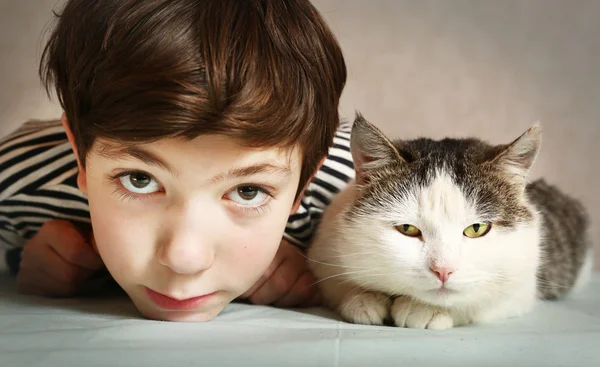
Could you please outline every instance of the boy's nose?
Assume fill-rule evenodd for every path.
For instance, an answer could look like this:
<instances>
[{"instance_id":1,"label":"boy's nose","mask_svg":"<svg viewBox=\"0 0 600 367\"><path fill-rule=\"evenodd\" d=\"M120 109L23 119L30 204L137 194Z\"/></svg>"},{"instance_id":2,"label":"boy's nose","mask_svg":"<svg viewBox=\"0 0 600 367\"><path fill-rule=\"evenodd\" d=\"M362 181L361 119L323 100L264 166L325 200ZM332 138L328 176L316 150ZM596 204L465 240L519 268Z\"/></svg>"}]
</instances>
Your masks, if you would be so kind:
<instances>
[{"instance_id":1,"label":"boy's nose","mask_svg":"<svg viewBox=\"0 0 600 367\"><path fill-rule=\"evenodd\" d=\"M198 273L208 269L213 265L215 253L212 244L200 234L193 231L179 229L159 248L157 256L159 264L169 267L173 272L184 275L190 275Z\"/></svg>"}]
</instances>

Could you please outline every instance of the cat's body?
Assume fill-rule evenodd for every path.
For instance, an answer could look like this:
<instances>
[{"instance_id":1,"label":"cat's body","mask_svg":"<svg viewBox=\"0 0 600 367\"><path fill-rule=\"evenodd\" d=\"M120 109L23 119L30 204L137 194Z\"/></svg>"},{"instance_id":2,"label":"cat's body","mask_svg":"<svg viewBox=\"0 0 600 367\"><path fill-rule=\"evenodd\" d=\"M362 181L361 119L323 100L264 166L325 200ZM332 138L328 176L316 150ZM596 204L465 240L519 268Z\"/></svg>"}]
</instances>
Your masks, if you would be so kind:
<instances>
[{"instance_id":1,"label":"cat's body","mask_svg":"<svg viewBox=\"0 0 600 367\"><path fill-rule=\"evenodd\" d=\"M377 129L359 116L352 131L352 150L358 178L335 197L323 216L318 232L308 252L309 262L320 284L326 304L348 321L369 324L381 324L390 316L398 326L443 329L463 324L485 322L524 314L530 311L538 298L558 298L564 296L583 275L584 263L591 258L586 234L587 217L581 205L542 181L527 184L526 176L540 146L540 128L533 128L510 145L492 146L475 139L416 140L391 142Z\"/></svg>"}]
</instances>

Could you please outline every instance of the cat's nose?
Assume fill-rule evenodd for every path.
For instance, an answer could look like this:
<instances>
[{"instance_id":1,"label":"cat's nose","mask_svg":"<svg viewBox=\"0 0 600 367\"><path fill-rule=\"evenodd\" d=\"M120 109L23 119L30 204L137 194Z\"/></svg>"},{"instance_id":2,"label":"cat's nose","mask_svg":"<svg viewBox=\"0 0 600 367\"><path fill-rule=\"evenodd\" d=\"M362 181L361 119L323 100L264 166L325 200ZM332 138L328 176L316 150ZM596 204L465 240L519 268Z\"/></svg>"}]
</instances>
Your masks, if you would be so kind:
<instances>
[{"instance_id":1,"label":"cat's nose","mask_svg":"<svg viewBox=\"0 0 600 367\"><path fill-rule=\"evenodd\" d=\"M433 273L436 274L439 279L444 283L447 281L451 274L455 272L455 269L451 267L445 266L438 266L432 265L430 268Z\"/></svg>"}]
</instances>

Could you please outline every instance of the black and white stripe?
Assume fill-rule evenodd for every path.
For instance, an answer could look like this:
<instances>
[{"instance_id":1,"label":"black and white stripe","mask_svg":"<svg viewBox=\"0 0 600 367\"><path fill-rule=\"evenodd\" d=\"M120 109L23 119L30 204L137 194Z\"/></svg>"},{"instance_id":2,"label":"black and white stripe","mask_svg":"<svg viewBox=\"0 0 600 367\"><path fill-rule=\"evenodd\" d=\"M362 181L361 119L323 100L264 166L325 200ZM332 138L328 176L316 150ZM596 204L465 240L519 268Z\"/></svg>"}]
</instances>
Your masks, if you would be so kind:
<instances>
[{"instance_id":1,"label":"black and white stripe","mask_svg":"<svg viewBox=\"0 0 600 367\"><path fill-rule=\"evenodd\" d=\"M332 196L339 192L351 180L355 178L355 173L350 150L350 143L351 123L343 122L336 133L333 147L329 149L329 154L323 165L319 170L310 184L301 200L301 205L298 211L289 218L284 237L294 244L304 247L309 243L321 218L324 209L330 203Z\"/></svg>"},{"instance_id":2,"label":"black and white stripe","mask_svg":"<svg viewBox=\"0 0 600 367\"><path fill-rule=\"evenodd\" d=\"M18 130L0 140L0 248L20 247L37 232L43 223L51 219L64 219L79 222L89 222L89 210L86 197L76 186L77 164L60 121L32 121L25 124Z\"/></svg>"},{"instance_id":3,"label":"black and white stripe","mask_svg":"<svg viewBox=\"0 0 600 367\"><path fill-rule=\"evenodd\" d=\"M89 209L86 196L78 189L76 183L77 163L60 121L30 121L14 132L0 140L0 249L19 248L38 231L42 224L51 219L61 219L89 223ZM308 187L298 211L289 218L284 237L296 245L305 246L312 236L323 210L329 203L332 196L345 186L348 181L355 177L349 143L351 127L349 123L342 123L334 139L334 144L324 164Z\"/></svg>"}]
</instances>

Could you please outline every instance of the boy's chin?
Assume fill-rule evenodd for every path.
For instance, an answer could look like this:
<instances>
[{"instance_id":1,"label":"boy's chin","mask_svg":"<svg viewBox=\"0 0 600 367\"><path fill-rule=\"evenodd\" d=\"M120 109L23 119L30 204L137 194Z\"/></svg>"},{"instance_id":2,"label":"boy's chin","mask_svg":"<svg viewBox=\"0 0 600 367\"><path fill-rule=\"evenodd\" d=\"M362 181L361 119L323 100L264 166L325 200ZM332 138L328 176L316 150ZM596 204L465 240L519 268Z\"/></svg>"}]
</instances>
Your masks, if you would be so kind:
<instances>
[{"instance_id":1,"label":"boy's chin","mask_svg":"<svg viewBox=\"0 0 600 367\"><path fill-rule=\"evenodd\" d=\"M139 312L147 319L159 321L184 322L205 322L213 320L216 317L223 311L225 305L221 304L212 305L208 307L204 307L196 310L182 311L173 311L160 309L154 305L134 300L134 303Z\"/></svg>"},{"instance_id":2,"label":"boy's chin","mask_svg":"<svg viewBox=\"0 0 600 367\"><path fill-rule=\"evenodd\" d=\"M183 322L204 322L211 321L220 314L224 307L219 305L208 309L185 311L171 311L158 309L150 307L146 309L138 307L139 312L145 317L152 320L160 321Z\"/></svg>"}]
</instances>

